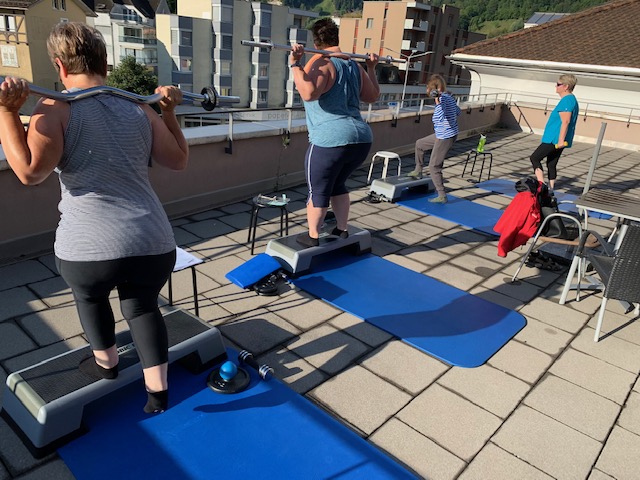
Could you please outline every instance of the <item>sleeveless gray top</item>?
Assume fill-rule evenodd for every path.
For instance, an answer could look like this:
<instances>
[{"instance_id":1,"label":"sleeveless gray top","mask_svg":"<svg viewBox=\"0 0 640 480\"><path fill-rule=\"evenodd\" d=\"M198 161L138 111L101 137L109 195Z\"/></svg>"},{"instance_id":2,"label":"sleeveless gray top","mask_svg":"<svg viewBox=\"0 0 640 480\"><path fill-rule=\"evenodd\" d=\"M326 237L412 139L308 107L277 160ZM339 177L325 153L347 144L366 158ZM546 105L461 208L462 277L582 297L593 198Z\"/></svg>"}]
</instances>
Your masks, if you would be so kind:
<instances>
[{"instance_id":1,"label":"sleeveless gray top","mask_svg":"<svg viewBox=\"0 0 640 480\"><path fill-rule=\"evenodd\" d=\"M54 247L55 255L65 261L103 261L135 256L164 254L176 248L172 229L162 205L150 184L148 173L152 143L152 127L141 106L130 101L104 94L70 102L70 119L64 138L64 149L61 161L56 169L61 185L60 217Z\"/></svg>"}]
</instances>

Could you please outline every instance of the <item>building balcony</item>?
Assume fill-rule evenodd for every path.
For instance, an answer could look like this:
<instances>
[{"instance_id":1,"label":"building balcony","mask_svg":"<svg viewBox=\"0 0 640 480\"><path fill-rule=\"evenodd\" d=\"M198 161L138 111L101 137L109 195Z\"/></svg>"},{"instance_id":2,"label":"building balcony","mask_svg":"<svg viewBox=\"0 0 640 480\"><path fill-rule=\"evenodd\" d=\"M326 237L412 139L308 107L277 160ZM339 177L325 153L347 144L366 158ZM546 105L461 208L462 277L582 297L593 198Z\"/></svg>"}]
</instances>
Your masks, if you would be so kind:
<instances>
[{"instance_id":1,"label":"building balcony","mask_svg":"<svg viewBox=\"0 0 640 480\"><path fill-rule=\"evenodd\" d=\"M149 45L157 45L157 38L145 38L130 36L119 36L119 41L122 43L129 43Z\"/></svg>"},{"instance_id":2,"label":"building balcony","mask_svg":"<svg viewBox=\"0 0 640 480\"><path fill-rule=\"evenodd\" d=\"M426 32L429 30L429 22L424 20L405 19L404 30L414 30Z\"/></svg>"}]
</instances>

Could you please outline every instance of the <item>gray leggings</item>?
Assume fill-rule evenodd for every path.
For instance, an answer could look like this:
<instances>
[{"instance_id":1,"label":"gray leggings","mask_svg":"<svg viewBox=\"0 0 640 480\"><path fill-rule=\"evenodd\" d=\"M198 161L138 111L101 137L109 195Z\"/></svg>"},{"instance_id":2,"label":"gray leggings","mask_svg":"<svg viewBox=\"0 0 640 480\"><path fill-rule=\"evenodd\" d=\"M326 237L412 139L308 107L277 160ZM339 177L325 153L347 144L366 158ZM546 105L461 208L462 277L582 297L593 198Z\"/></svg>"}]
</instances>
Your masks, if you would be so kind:
<instances>
[{"instance_id":1,"label":"gray leggings","mask_svg":"<svg viewBox=\"0 0 640 480\"><path fill-rule=\"evenodd\" d=\"M104 261L82 262L67 261L56 258L56 265L65 282L71 287L82 326L93 350L105 350L115 345L115 321L109 298L111 291L117 287L120 300L121 311L129 326L134 343L143 369L168 362L168 338L164 319L158 307L158 295L174 268L176 252L174 250L165 254L148 256L140 256Z\"/></svg>"},{"instance_id":2,"label":"gray leggings","mask_svg":"<svg viewBox=\"0 0 640 480\"><path fill-rule=\"evenodd\" d=\"M458 137L456 136L445 139L440 139L436 138L435 133L416 141L415 146L415 158L416 170L422 170L424 167L424 155L426 151L431 151L429 166L430 177L439 195L445 195L445 190L442 171L445 158L448 152Z\"/></svg>"}]
</instances>

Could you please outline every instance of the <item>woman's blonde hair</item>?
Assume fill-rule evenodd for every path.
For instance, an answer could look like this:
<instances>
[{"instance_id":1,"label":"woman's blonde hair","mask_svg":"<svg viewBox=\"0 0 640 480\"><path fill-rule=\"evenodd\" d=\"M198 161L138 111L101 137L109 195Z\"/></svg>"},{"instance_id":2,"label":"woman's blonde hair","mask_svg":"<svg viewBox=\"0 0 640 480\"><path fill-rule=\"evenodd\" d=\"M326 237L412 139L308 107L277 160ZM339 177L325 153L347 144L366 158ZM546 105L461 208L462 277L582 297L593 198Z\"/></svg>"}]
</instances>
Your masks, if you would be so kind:
<instances>
[{"instance_id":1,"label":"woman's blonde hair","mask_svg":"<svg viewBox=\"0 0 640 480\"><path fill-rule=\"evenodd\" d=\"M444 79L441 75L435 74L429 78L427 85L427 90L430 91L436 89L441 92L445 92L447 87Z\"/></svg>"},{"instance_id":2,"label":"woman's blonde hair","mask_svg":"<svg viewBox=\"0 0 640 480\"><path fill-rule=\"evenodd\" d=\"M575 87L577 83L577 79L574 75L570 74L564 74L559 77L559 78L558 82L563 84L566 85L568 90L572 92Z\"/></svg>"},{"instance_id":3,"label":"woman's blonde hair","mask_svg":"<svg viewBox=\"0 0 640 480\"><path fill-rule=\"evenodd\" d=\"M70 74L94 74L106 77L107 73L107 55L105 42L103 36L98 30L80 22L62 22L54 26L47 40L47 48L50 59L56 68L59 68L54 59L58 58Z\"/></svg>"}]
</instances>

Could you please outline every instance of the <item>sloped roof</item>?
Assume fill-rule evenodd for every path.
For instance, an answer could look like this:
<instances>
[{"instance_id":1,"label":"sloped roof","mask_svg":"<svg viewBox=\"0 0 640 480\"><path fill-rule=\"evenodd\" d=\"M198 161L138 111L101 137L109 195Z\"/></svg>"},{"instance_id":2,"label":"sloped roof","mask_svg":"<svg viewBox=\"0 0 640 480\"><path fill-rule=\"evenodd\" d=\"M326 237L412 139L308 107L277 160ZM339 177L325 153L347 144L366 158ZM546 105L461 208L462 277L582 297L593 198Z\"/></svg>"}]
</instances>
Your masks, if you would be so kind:
<instances>
[{"instance_id":1,"label":"sloped roof","mask_svg":"<svg viewBox=\"0 0 640 480\"><path fill-rule=\"evenodd\" d=\"M0 0L0 7L11 8L24 9L28 8L39 0Z\"/></svg>"},{"instance_id":2,"label":"sloped roof","mask_svg":"<svg viewBox=\"0 0 640 480\"><path fill-rule=\"evenodd\" d=\"M637 40L640 36L640 0L617 0L564 17L558 20L498 37L478 42L453 51L452 55L458 54L539 61L547 61L578 64L636 68L640 68L640 49L637 45Z\"/></svg>"}]
</instances>

